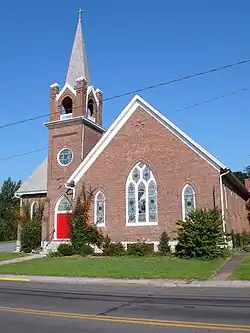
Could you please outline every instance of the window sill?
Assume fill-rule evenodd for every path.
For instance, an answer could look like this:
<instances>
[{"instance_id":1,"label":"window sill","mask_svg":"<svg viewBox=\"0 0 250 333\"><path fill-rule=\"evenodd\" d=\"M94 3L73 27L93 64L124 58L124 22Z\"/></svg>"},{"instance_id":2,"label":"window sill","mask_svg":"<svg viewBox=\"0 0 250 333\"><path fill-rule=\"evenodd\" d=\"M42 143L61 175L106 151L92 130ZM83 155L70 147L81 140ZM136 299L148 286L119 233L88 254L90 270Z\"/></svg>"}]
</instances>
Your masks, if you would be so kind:
<instances>
[{"instance_id":1,"label":"window sill","mask_svg":"<svg viewBox=\"0 0 250 333\"><path fill-rule=\"evenodd\" d=\"M140 222L132 223L128 223L127 221L126 226L131 227L138 227L153 226L158 225L158 222L147 222L143 223L143 222L138 223Z\"/></svg>"},{"instance_id":2,"label":"window sill","mask_svg":"<svg viewBox=\"0 0 250 333\"><path fill-rule=\"evenodd\" d=\"M95 224L96 227L101 228L106 227L106 225L104 224Z\"/></svg>"}]
</instances>

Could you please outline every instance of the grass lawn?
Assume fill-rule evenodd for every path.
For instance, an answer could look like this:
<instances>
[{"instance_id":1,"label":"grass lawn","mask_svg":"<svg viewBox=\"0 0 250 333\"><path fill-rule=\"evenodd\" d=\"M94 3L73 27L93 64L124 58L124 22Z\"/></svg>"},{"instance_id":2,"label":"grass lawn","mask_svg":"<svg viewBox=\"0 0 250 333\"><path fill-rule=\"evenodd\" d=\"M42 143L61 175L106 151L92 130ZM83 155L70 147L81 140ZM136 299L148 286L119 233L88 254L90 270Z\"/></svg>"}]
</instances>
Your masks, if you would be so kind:
<instances>
[{"instance_id":1,"label":"grass lawn","mask_svg":"<svg viewBox=\"0 0 250 333\"><path fill-rule=\"evenodd\" d=\"M230 280L250 280L250 254L238 267L230 277Z\"/></svg>"},{"instance_id":2,"label":"grass lawn","mask_svg":"<svg viewBox=\"0 0 250 333\"><path fill-rule=\"evenodd\" d=\"M0 244L7 244L12 243L16 243L16 241L12 240L14 241L1 241Z\"/></svg>"},{"instance_id":3,"label":"grass lawn","mask_svg":"<svg viewBox=\"0 0 250 333\"><path fill-rule=\"evenodd\" d=\"M208 261L190 260L184 260L175 258L161 257L144 257L140 258L130 257L108 258L85 258L73 256L74 257L52 258L44 258L18 263L11 264L0 266L0 273L5 273L25 275L39 275L62 276L100 277L123 278L134 278L138 279L143 278L166 278L173 279L177 278L188 279L206 279L212 276L222 264L223 260L220 259Z\"/></svg>"},{"instance_id":4,"label":"grass lawn","mask_svg":"<svg viewBox=\"0 0 250 333\"><path fill-rule=\"evenodd\" d=\"M27 254L21 253L4 252L0 252L0 261L4 261L5 260L18 258L22 257L27 256Z\"/></svg>"}]
</instances>

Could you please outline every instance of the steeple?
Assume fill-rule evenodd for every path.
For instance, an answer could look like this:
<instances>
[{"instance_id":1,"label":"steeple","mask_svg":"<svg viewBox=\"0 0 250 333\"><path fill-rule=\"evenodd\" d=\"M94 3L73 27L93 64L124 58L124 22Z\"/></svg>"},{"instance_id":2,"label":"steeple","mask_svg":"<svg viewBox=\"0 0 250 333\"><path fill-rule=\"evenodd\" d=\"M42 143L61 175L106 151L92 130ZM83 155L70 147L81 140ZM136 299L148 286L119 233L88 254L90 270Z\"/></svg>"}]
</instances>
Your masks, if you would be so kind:
<instances>
[{"instance_id":1,"label":"steeple","mask_svg":"<svg viewBox=\"0 0 250 333\"><path fill-rule=\"evenodd\" d=\"M80 9L78 11L78 22L74 41L70 59L67 72L66 79L65 83L67 83L74 87L76 83L76 80L81 77L87 80L89 86L90 84L90 78L88 68L87 59L84 40L83 38L82 25L82 21L81 17L84 10Z\"/></svg>"}]
</instances>

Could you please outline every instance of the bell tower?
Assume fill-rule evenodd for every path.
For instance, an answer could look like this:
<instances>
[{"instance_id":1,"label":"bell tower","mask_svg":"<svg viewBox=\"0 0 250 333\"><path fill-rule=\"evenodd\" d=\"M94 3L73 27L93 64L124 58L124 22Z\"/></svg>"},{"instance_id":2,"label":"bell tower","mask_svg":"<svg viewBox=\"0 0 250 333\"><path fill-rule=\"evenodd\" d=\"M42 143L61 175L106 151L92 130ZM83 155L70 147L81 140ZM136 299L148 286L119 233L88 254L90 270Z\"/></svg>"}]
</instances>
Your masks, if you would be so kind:
<instances>
[{"instance_id":1,"label":"bell tower","mask_svg":"<svg viewBox=\"0 0 250 333\"><path fill-rule=\"evenodd\" d=\"M58 202L62 196L68 194L64 185L70 176L94 146L98 142L105 130L102 126L102 114L103 94L100 89L95 89L91 83L82 28L82 12L81 8L78 12L78 21L74 40L65 80L64 86L60 89L59 84L55 83L50 86L50 118L48 122L44 124L49 129L48 167L47 181L48 193L48 208L49 216L47 235L55 229L55 239L61 239L56 229L56 213ZM64 233L60 232L60 235Z\"/></svg>"}]
</instances>

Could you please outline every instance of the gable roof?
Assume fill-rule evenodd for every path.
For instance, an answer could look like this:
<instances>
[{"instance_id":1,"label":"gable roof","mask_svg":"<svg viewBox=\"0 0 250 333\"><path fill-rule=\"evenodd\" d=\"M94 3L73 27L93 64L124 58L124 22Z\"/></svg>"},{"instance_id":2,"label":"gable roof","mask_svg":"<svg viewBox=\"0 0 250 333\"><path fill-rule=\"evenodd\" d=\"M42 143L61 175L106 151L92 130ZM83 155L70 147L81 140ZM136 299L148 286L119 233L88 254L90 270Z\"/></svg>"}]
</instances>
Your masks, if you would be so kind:
<instances>
[{"instance_id":1,"label":"gable roof","mask_svg":"<svg viewBox=\"0 0 250 333\"><path fill-rule=\"evenodd\" d=\"M118 117L111 125L106 132L89 153L77 168L68 180L67 182L70 183L74 182L76 184L82 177L85 173L91 166L101 153L105 149L121 128L127 121L136 110L139 106L140 107L147 112L158 121L171 132L179 139L183 142L208 163L219 172L222 169L227 169L227 166L222 163L207 151L180 129L157 110L138 95L135 95L129 103L124 109Z\"/></svg>"},{"instance_id":2,"label":"gable roof","mask_svg":"<svg viewBox=\"0 0 250 333\"><path fill-rule=\"evenodd\" d=\"M36 194L47 193L47 156L46 158L31 175L28 179L24 182L16 193L16 195L21 196L21 195Z\"/></svg>"}]
</instances>

